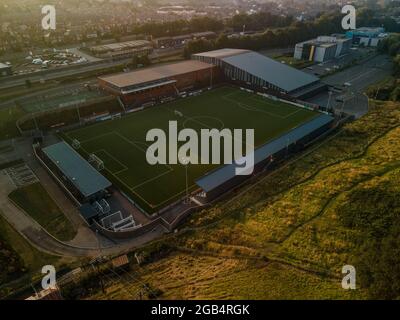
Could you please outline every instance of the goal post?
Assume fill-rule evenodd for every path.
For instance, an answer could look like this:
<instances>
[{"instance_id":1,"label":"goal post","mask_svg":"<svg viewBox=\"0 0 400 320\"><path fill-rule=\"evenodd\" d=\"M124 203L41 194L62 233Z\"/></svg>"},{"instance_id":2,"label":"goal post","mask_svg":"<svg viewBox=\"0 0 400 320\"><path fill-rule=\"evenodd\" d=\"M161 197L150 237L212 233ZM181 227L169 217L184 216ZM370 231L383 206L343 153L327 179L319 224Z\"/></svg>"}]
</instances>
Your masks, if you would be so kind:
<instances>
[{"instance_id":1,"label":"goal post","mask_svg":"<svg viewBox=\"0 0 400 320\"><path fill-rule=\"evenodd\" d=\"M89 159L89 163L93 165L98 171L100 171L104 169L104 163L99 157L94 154L90 154Z\"/></svg>"},{"instance_id":2,"label":"goal post","mask_svg":"<svg viewBox=\"0 0 400 320\"><path fill-rule=\"evenodd\" d=\"M73 139L72 143L72 147L75 149L79 149L81 145L79 140L75 139Z\"/></svg>"}]
</instances>

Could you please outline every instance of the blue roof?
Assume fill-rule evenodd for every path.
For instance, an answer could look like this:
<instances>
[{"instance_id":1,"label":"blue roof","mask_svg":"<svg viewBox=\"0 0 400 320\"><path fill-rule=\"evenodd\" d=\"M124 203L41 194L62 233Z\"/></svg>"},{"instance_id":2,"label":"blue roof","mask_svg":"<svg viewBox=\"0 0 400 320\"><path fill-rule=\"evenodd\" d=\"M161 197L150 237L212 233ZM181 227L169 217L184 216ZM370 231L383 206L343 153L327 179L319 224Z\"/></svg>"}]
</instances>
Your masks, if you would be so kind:
<instances>
[{"instance_id":1,"label":"blue roof","mask_svg":"<svg viewBox=\"0 0 400 320\"><path fill-rule=\"evenodd\" d=\"M111 186L111 182L102 175L82 157L70 146L64 142L60 142L44 148L42 150L47 156L74 185L82 194L83 196L88 197Z\"/></svg>"},{"instance_id":2,"label":"blue roof","mask_svg":"<svg viewBox=\"0 0 400 320\"><path fill-rule=\"evenodd\" d=\"M222 58L222 61L247 72L252 75L262 79L269 83L286 91L290 92L302 87L319 81L319 78L315 76L286 65L260 54L255 52L250 51L244 53Z\"/></svg>"},{"instance_id":3,"label":"blue roof","mask_svg":"<svg viewBox=\"0 0 400 320\"><path fill-rule=\"evenodd\" d=\"M254 155L254 165L266 159L272 155L284 149L287 145L299 140L321 127L331 122L334 118L325 114L321 114L315 118L295 128L283 135L273 140L266 143L255 150ZM204 176L196 180L196 184L206 192L208 192L235 177L235 172L236 164L228 164L208 173Z\"/></svg>"}]
</instances>

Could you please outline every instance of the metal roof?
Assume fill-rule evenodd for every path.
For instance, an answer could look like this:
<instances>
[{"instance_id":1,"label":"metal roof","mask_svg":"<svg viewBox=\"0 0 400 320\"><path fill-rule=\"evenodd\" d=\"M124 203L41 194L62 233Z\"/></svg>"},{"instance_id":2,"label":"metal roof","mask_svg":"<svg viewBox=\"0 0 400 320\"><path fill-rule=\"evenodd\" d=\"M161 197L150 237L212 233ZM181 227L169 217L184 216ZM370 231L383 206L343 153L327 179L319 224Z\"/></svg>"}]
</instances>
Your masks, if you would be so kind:
<instances>
[{"instance_id":1,"label":"metal roof","mask_svg":"<svg viewBox=\"0 0 400 320\"><path fill-rule=\"evenodd\" d=\"M109 76L99 77L99 79L109 83L117 87L121 88L158 80L178 75L212 68L214 66L210 64L194 60L188 60L181 62L157 66L133 71Z\"/></svg>"},{"instance_id":2,"label":"metal roof","mask_svg":"<svg viewBox=\"0 0 400 320\"><path fill-rule=\"evenodd\" d=\"M221 59L225 57L228 57L237 55L245 53L251 52L251 51L243 49L239 49L223 48L225 49L220 49L211 51L194 54L192 55L195 56L201 56L213 58L217 58Z\"/></svg>"},{"instance_id":3,"label":"metal roof","mask_svg":"<svg viewBox=\"0 0 400 320\"><path fill-rule=\"evenodd\" d=\"M151 46L151 42L146 40L132 40L134 41L129 41L116 43L106 44L94 46L90 48L93 51L114 51L127 49L138 48L146 46Z\"/></svg>"},{"instance_id":4,"label":"metal roof","mask_svg":"<svg viewBox=\"0 0 400 320\"><path fill-rule=\"evenodd\" d=\"M42 150L47 156L74 185L82 194L83 196L87 197L92 195L111 186L111 182L102 175L82 157L70 146L64 142L60 142L44 148Z\"/></svg>"},{"instance_id":5,"label":"metal roof","mask_svg":"<svg viewBox=\"0 0 400 320\"><path fill-rule=\"evenodd\" d=\"M243 70L256 77L260 78L285 91L290 92L302 87L313 83L319 81L319 78L313 75L301 71L281 63L258 53L254 52L245 52L245 53L223 58L222 60L230 65Z\"/></svg>"},{"instance_id":6,"label":"metal roof","mask_svg":"<svg viewBox=\"0 0 400 320\"><path fill-rule=\"evenodd\" d=\"M0 62L0 67L1 69L6 68L10 68L11 66Z\"/></svg>"},{"instance_id":7,"label":"metal roof","mask_svg":"<svg viewBox=\"0 0 400 320\"><path fill-rule=\"evenodd\" d=\"M315 118L297 127L273 140L266 143L255 150L254 155L254 165L266 159L272 155L284 149L287 145L297 141L330 122L333 121L333 117L325 114L321 114ZM236 164L229 164L218 168L215 170L208 173L204 176L196 180L196 184L206 192L208 192L216 188L226 182L235 177L235 172Z\"/></svg>"}]
</instances>

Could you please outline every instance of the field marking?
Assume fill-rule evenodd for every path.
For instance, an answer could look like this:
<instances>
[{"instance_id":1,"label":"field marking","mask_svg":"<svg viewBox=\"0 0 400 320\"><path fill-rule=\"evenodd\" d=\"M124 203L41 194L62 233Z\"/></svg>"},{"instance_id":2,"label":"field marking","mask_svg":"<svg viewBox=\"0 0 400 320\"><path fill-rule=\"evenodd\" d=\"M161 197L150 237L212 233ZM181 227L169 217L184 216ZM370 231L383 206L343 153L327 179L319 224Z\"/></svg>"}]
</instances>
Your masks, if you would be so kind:
<instances>
[{"instance_id":1,"label":"field marking","mask_svg":"<svg viewBox=\"0 0 400 320\"><path fill-rule=\"evenodd\" d=\"M223 96L221 96L223 100L224 99L236 106L247 111L250 111L264 113L276 118L285 119L285 117L263 110L258 109L257 107L251 106L247 104L238 101L232 100L233 99L227 97L227 95Z\"/></svg>"},{"instance_id":2,"label":"field marking","mask_svg":"<svg viewBox=\"0 0 400 320\"><path fill-rule=\"evenodd\" d=\"M295 110L294 112L290 113L285 116L281 116L281 115L266 111L266 110L259 109L258 107L252 106L242 102L236 101L230 98L230 96L238 93L239 92L234 92L229 94L222 96L221 97L226 100L243 109L248 111L259 112L267 114L273 117L279 118L282 119L286 119L301 111L301 109ZM271 107L277 108L277 106L266 100L258 100L261 98L258 96L251 96L250 99L253 100L260 102L264 102L266 106ZM278 102L281 103L283 102Z\"/></svg>"},{"instance_id":3,"label":"field marking","mask_svg":"<svg viewBox=\"0 0 400 320\"><path fill-rule=\"evenodd\" d=\"M116 131L112 131L116 134L122 139L126 142L130 144L140 150L144 153L146 154L146 150L136 145L136 143L130 140L122 134ZM166 164L163 165L168 168L171 171L173 171L173 169L170 165ZM140 143L147 145L146 143L142 142L137 142Z\"/></svg>"},{"instance_id":4,"label":"field marking","mask_svg":"<svg viewBox=\"0 0 400 320\"><path fill-rule=\"evenodd\" d=\"M185 121L190 120L191 120L196 123L200 125L209 129L213 129L213 128L199 121L192 118L192 117L186 116L182 111L182 117L186 118L185 119ZM164 108L173 113L176 111L169 108L166 107ZM215 118L221 121L224 125L225 128L225 125L223 121L217 118ZM203 115L198 115L194 116L194 117L198 117Z\"/></svg>"},{"instance_id":5,"label":"field marking","mask_svg":"<svg viewBox=\"0 0 400 320\"><path fill-rule=\"evenodd\" d=\"M132 186L125 182L120 179L117 175L122 173L128 170L133 170L122 163L110 154L104 149L100 149L95 152L100 151L105 151L105 153L124 167L125 169L115 172L113 172L107 168L108 171L123 185L128 189L132 191L136 196L146 203L149 207L153 208L155 206L150 203L134 190L136 188L160 177L164 175L174 171L174 170L170 165L166 164L164 165L167 169L167 170L156 176L142 182L138 185ZM127 143L133 146L138 150L142 151L145 153L146 151L135 143L117 131L114 130L83 141L80 143L82 144L86 142L95 140L107 135L114 134L121 139ZM89 152L83 147L82 147L85 152L89 154ZM146 143L142 142L136 142L142 144L146 145ZM68 134L66 135L71 138Z\"/></svg>"},{"instance_id":6,"label":"field marking","mask_svg":"<svg viewBox=\"0 0 400 320\"><path fill-rule=\"evenodd\" d=\"M136 189L150 182L159 178L164 175L168 174L174 171L173 169L171 170L169 170L162 173L154 177L150 178L147 180L132 187L132 189Z\"/></svg>"},{"instance_id":7,"label":"field marking","mask_svg":"<svg viewBox=\"0 0 400 320\"><path fill-rule=\"evenodd\" d=\"M216 120L222 125L222 127L218 129L221 130L225 128L225 122L220 119L216 117L211 116L197 115L199 116L190 117L186 117L185 121L183 123L183 127L185 128L189 128L191 127L186 127L186 123L189 121L197 122L195 121L198 121L194 119L201 118L206 118ZM211 127L207 127L210 129L211 129ZM198 122L199 124L201 123L199 122Z\"/></svg>"},{"instance_id":8,"label":"field marking","mask_svg":"<svg viewBox=\"0 0 400 320\"><path fill-rule=\"evenodd\" d=\"M186 118L186 120L192 120L192 121L201 125L209 129L216 129L207 125L202 123L202 122L195 120L192 118L184 115L186 114L182 113L182 117ZM232 136L233 139L242 143L243 143L243 141L239 139L235 139L235 138L236 137ZM220 120L220 119L215 117L215 119L217 119L221 121L221 124L222 122L225 129L225 124L223 120ZM251 148L256 148L256 146L251 145L246 142L246 145L253 147ZM168 110L174 113L175 113L175 110L174 110L167 108L166 109ZM202 115L196 115L198 116L194 116L194 117L198 117ZM221 97L223 97L222 95ZM212 118L214 118L213 116ZM228 127L227 129L229 129Z\"/></svg>"},{"instance_id":9,"label":"field marking","mask_svg":"<svg viewBox=\"0 0 400 320\"><path fill-rule=\"evenodd\" d=\"M168 170L141 183L132 187L126 183L118 176L119 172L114 173L110 172L116 179L118 181L129 190L139 199L144 203L151 208L159 207L173 199L179 198L179 196L185 193L186 189L182 188L182 191L178 192L174 194L170 197L156 204L152 204L134 190L144 186L148 183L156 180L162 176L174 171L176 171L170 167L166 165L170 170ZM120 132L113 130L113 131L105 133L89 139L83 142L94 140L98 139L104 136L115 133L120 138L126 142L132 145L136 148L144 152L145 152L144 148L140 145L147 145L146 143L133 140L130 140ZM183 116L186 118L186 121L191 120L207 128L211 129L211 127L202 122L187 116ZM198 188L195 182L188 187L190 191L194 190ZM171 108L167 107L166 108L166 104L158 106L161 109L166 109L172 112L175 112ZM136 116L133 114L123 118L129 120L130 118ZM280 118L285 118L287 117L282 117L275 114L269 116ZM225 96L231 96L240 92L233 92L226 95ZM236 101L234 101L234 105L241 107L242 109L244 108L238 105ZM172 101L168 103L168 105L173 104L177 101ZM177 105L178 109L183 106ZM230 99L225 99L231 102L233 101ZM252 108L250 109L256 108L251 106L246 106ZM224 98L220 93L219 97ZM100 125L104 124L99 122L98 124ZM251 110L254 111L261 111L259 110ZM296 113L300 111L302 110L297 110ZM147 193L145 193L146 197L147 199ZM246 107L245 110L249 110ZM215 117L215 119L221 120L219 119ZM264 102L267 104L267 101ZM291 116L292 114L288 115Z\"/></svg>"},{"instance_id":10,"label":"field marking","mask_svg":"<svg viewBox=\"0 0 400 320\"><path fill-rule=\"evenodd\" d=\"M129 170L129 168L124 164L116 158L110 154L107 150L103 149L100 149L92 153L96 154L96 152L103 152L112 159L122 166L124 169L118 171L114 173L113 171L112 174L114 175L120 173L124 171ZM110 170L109 170L110 172L112 171ZM100 156L99 158L101 158ZM103 161L104 163L104 160Z\"/></svg>"},{"instance_id":11,"label":"field marking","mask_svg":"<svg viewBox=\"0 0 400 320\"><path fill-rule=\"evenodd\" d=\"M76 138L72 138L67 132L67 135L70 139L74 139L78 140L81 144L85 144L85 143L99 139L105 136L107 136L114 133L112 132L114 131L109 131L111 132L108 132L98 135L95 136L84 140L80 140Z\"/></svg>"},{"instance_id":12,"label":"field marking","mask_svg":"<svg viewBox=\"0 0 400 320\"><path fill-rule=\"evenodd\" d=\"M302 108L295 106L290 105L283 102L277 101L280 103L285 104L294 109L296 110L290 113L285 116L280 116L283 118L281 119L285 119L288 118L297 113L303 110ZM265 103L269 106L276 108L278 108L278 106L271 103L266 100L269 98L265 98L257 95L251 98L252 99L256 101L264 102Z\"/></svg>"}]
</instances>

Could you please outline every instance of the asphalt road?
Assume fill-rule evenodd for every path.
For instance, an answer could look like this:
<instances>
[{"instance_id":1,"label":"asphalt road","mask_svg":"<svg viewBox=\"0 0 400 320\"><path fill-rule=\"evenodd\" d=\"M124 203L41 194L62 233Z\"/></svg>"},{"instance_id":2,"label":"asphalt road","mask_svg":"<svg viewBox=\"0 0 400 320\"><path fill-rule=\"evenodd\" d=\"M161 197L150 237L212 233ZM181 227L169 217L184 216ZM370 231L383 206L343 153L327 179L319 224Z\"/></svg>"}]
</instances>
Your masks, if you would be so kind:
<instances>
[{"instance_id":1,"label":"asphalt road","mask_svg":"<svg viewBox=\"0 0 400 320\"><path fill-rule=\"evenodd\" d=\"M354 66L343 71L324 78L323 81L329 85L336 86L342 86L346 82L352 83L351 84L350 90L354 92L360 92L364 90L369 86L384 79L386 77L391 74L392 70L392 64L389 57L385 55L379 55L369 60L363 64Z\"/></svg>"},{"instance_id":2,"label":"asphalt road","mask_svg":"<svg viewBox=\"0 0 400 320\"><path fill-rule=\"evenodd\" d=\"M71 68L60 69L59 71L48 74L36 73L31 73L21 78L13 79L13 77L9 77L1 81L0 85L0 89L10 88L21 85L24 85L26 80L28 79L32 82L38 82L42 80L46 81L58 79L64 77L71 76L75 76L93 71L99 70L107 68L116 66L123 65L132 59L126 60L120 60L112 62L106 62L93 65L88 65L82 64L78 69L76 65Z\"/></svg>"},{"instance_id":3,"label":"asphalt road","mask_svg":"<svg viewBox=\"0 0 400 320\"><path fill-rule=\"evenodd\" d=\"M392 73L392 63L387 55L379 55L362 64L354 66L332 75L323 78L322 81L332 87L340 89L340 92L333 91L329 98L330 92L325 92L306 100L324 107L328 106L356 116L356 118L360 117L368 112L368 99L365 95L364 92L367 87L373 84L383 80ZM339 96L344 96L344 102L336 101ZM343 87L344 83L352 84L348 87Z\"/></svg>"}]
</instances>

